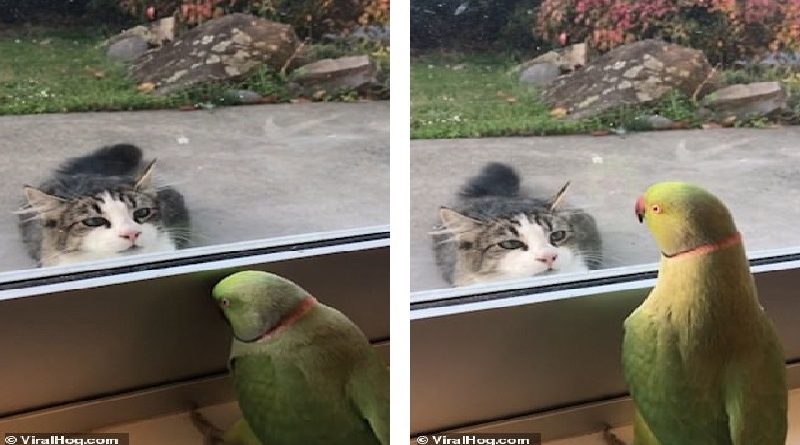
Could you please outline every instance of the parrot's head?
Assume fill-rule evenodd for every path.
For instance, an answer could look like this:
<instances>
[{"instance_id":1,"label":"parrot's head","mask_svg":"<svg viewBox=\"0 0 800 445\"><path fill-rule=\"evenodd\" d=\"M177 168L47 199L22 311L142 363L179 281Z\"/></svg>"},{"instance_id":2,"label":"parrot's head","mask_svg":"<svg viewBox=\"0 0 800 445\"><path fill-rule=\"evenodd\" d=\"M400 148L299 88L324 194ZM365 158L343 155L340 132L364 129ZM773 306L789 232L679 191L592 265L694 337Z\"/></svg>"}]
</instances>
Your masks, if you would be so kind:
<instances>
[{"instance_id":1,"label":"parrot's head","mask_svg":"<svg viewBox=\"0 0 800 445\"><path fill-rule=\"evenodd\" d=\"M737 234L737 230L728 209L716 196L697 186L680 182L662 182L651 186L636 202L635 212L640 222L646 222L664 256L672 256L706 245L715 244Z\"/></svg>"},{"instance_id":2,"label":"parrot's head","mask_svg":"<svg viewBox=\"0 0 800 445\"><path fill-rule=\"evenodd\" d=\"M310 294L294 283L277 275L261 271L242 271L231 275L220 281L212 290L212 297L221 309L232 328L234 337L243 342L252 342L257 340L274 329L300 306L303 302L309 298Z\"/></svg>"}]
</instances>

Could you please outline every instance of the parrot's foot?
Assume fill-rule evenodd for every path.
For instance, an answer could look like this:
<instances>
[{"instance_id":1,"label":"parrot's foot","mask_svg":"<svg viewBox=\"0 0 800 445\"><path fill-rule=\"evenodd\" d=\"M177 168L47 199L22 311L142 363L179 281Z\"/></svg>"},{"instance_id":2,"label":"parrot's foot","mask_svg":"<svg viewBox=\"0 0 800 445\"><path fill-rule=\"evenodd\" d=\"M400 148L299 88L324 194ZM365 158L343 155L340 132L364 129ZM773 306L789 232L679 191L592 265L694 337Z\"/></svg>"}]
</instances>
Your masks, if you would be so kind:
<instances>
[{"instance_id":1,"label":"parrot's foot","mask_svg":"<svg viewBox=\"0 0 800 445\"><path fill-rule=\"evenodd\" d=\"M224 444L223 437L224 431L211 424L205 417L196 410L192 410L190 413L190 417L195 427L204 437L203 445L215 445Z\"/></svg>"},{"instance_id":2,"label":"parrot's foot","mask_svg":"<svg viewBox=\"0 0 800 445\"><path fill-rule=\"evenodd\" d=\"M627 445L623 441L618 438L612 431L612 427L610 425L606 424L603 431L603 438L607 445Z\"/></svg>"}]
</instances>

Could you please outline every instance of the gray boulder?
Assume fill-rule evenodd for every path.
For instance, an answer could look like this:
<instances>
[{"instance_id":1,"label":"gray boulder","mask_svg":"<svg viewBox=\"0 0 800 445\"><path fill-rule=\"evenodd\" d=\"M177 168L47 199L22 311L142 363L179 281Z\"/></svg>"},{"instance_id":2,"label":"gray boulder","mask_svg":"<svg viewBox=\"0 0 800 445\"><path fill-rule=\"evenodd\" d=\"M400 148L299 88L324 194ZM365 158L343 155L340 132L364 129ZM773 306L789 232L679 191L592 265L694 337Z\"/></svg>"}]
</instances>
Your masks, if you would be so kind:
<instances>
[{"instance_id":1,"label":"gray boulder","mask_svg":"<svg viewBox=\"0 0 800 445\"><path fill-rule=\"evenodd\" d=\"M714 92L704 99L704 105L719 116L724 117L734 116L738 119L749 117L766 115L778 110L786 108L787 104L787 95L780 82L755 82L757 83L731 85Z\"/></svg>"},{"instance_id":2,"label":"gray boulder","mask_svg":"<svg viewBox=\"0 0 800 445\"><path fill-rule=\"evenodd\" d=\"M313 91L323 90L331 92L338 90L353 90L364 86L378 83L377 75L378 71L376 65L365 55L359 56L350 56L333 59L325 59L302 66L292 73L291 80L307 91Z\"/></svg>"},{"instance_id":3,"label":"gray boulder","mask_svg":"<svg viewBox=\"0 0 800 445\"><path fill-rule=\"evenodd\" d=\"M520 73L519 81L523 83L543 87L551 84L561 75L561 71L557 65L553 63L538 63L529 66Z\"/></svg>"},{"instance_id":4,"label":"gray boulder","mask_svg":"<svg viewBox=\"0 0 800 445\"><path fill-rule=\"evenodd\" d=\"M212 81L221 81L239 78L265 64L279 71L292 59L298 46L298 38L291 26L259 18L251 15L236 13L211 20L193 29L172 41L164 44L160 49L149 52L131 67L131 75L140 83L154 83L156 94L164 94Z\"/></svg>"},{"instance_id":5,"label":"gray boulder","mask_svg":"<svg viewBox=\"0 0 800 445\"><path fill-rule=\"evenodd\" d=\"M686 95L702 97L716 88L718 81L709 63L701 51L655 40L645 40L615 48L572 74L560 77L546 90L543 99L553 107L566 109L572 119L589 117L620 106L642 104L655 101L672 91L679 91Z\"/></svg>"},{"instance_id":6,"label":"gray boulder","mask_svg":"<svg viewBox=\"0 0 800 445\"><path fill-rule=\"evenodd\" d=\"M147 52L149 48L147 41L138 35L131 35L126 38L120 39L109 45L106 51L108 57L114 60L122 62L133 62Z\"/></svg>"}]
</instances>

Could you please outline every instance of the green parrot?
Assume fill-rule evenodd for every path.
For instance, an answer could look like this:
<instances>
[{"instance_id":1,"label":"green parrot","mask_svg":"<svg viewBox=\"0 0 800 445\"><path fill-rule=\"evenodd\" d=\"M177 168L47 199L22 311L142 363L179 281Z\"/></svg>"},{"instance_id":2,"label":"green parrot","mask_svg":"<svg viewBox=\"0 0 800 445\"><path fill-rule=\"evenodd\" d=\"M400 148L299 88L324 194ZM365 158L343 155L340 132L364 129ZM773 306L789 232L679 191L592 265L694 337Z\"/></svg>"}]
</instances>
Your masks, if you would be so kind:
<instances>
[{"instance_id":1,"label":"green parrot","mask_svg":"<svg viewBox=\"0 0 800 445\"><path fill-rule=\"evenodd\" d=\"M696 186L676 181L654 184L636 201L635 212L640 222L645 221L661 251L657 283L645 301L626 319L622 357L625 378L635 405L634 434L636 445L786 445L788 393L783 352L774 328L760 305L740 235L727 208L717 197Z\"/></svg>"},{"instance_id":2,"label":"green parrot","mask_svg":"<svg viewBox=\"0 0 800 445\"><path fill-rule=\"evenodd\" d=\"M232 327L234 339L231 351L230 366L239 403L245 419L235 425L239 433L229 431L226 440L231 441L232 437L255 436L265 445L323 444L328 445L389 445L389 369L376 354L364 335L349 319L336 310L317 302L308 292L287 279L262 271L244 271L228 276L214 287L212 295Z\"/></svg>"}]
</instances>

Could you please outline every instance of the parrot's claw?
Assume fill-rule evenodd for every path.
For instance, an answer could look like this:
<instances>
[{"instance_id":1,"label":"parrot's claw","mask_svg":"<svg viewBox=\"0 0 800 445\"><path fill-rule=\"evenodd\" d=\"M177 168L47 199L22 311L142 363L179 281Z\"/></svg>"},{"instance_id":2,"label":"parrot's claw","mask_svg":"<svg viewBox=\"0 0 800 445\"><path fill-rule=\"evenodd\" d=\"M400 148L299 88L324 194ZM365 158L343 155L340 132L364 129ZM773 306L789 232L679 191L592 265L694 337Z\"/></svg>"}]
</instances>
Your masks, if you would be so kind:
<instances>
[{"instance_id":1,"label":"parrot's claw","mask_svg":"<svg viewBox=\"0 0 800 445\"><path fill-rule=\"evenodd\" d=\"M607 445L627 445L623 441L618 438L612 431L612 427L605 423L603 433L603 438Z\"/></svg>"},{"instance_id":2,"label":"parrot's claw","mask_svg":"<svg viewBox=\"0 0 800 445\"><path fill-rule=\"evenodd\" d=\"M224 432L212 424L201 414L197 410L192 410L190 413L191 420L195 427L204 437L203 445L217 445L224 444L223 437Z\"/></svg>"}]
</instances>

